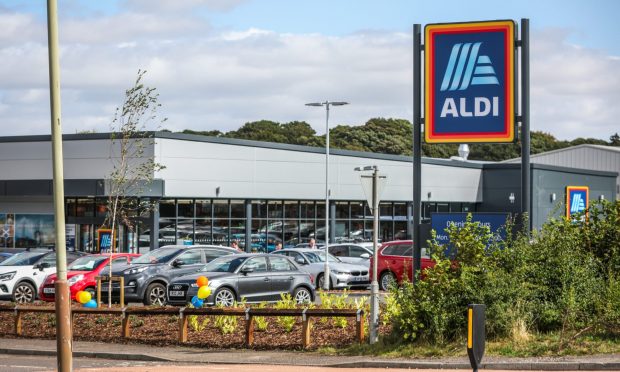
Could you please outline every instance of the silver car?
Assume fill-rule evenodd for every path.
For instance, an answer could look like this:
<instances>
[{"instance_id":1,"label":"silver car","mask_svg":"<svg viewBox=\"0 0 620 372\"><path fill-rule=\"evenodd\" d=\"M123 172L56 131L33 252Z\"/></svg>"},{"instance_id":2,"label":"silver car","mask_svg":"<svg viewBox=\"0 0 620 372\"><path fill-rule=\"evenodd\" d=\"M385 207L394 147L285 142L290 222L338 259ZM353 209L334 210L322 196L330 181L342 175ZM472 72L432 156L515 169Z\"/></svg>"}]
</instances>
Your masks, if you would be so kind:
<instances>
[{"instance_id":1,"label":"silver car","mask_svg":"<svg viewBox=\"0 0 620 372\"><path fill-rule=\"evenodd\" d=\"M340 244L336 244L328 246L329 253L337 257L343 262L363 265L368 268L370 264L370 258L373 254L372 253L372 244L369 249L363 245L355 243L344 243Z\"/></svg>"},{"instance_id":2,"label":"silver car","mask_svg":"<svg viewBox=\"0 0 620 372\"><path fill-rule=\"evenodd\" d=\"M367 287L370 283L368 265L364 265L345 263L332 255L328 255L328 259L330 272L330 288L339 289L343 289L353 287ZM325 253L324 249L291 248L275 251L271 254L278 254L287 256L291 258L300 265L301 269L306 271L312 275L315 279L315 284L316 288L323 288L324 282Z\"/></svg>"}]
</instances>

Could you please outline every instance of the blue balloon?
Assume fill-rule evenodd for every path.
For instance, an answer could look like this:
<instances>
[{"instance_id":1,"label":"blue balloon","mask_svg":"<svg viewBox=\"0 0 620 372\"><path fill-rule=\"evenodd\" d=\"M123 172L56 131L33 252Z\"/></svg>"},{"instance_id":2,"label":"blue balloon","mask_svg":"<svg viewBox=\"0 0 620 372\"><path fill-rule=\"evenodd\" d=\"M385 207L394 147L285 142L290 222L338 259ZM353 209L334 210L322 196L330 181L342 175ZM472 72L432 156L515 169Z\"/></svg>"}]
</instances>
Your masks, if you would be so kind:
<instances>
[{"instance_id":1,"label":"blue balloon","mask_svg":"<svg viewBox=\"0 0 620 372\"><path fill-rule=\"evenodd\" d=\"M96 300L92 299L91 300L83 304L83 307L88 308L97 308L97 304Z\"/></svg>"},{"instance_id":2,"label":"blue balloon","mask_svg":"<svg viewBox=\"0 0 620 372\"><path fill-rule=\"evenodd\" d=\"M196 296L194 296L191 301L191 304L196 308L201 308L203 305L203 300L200 299Z\"/></svg>"}]
</instances>

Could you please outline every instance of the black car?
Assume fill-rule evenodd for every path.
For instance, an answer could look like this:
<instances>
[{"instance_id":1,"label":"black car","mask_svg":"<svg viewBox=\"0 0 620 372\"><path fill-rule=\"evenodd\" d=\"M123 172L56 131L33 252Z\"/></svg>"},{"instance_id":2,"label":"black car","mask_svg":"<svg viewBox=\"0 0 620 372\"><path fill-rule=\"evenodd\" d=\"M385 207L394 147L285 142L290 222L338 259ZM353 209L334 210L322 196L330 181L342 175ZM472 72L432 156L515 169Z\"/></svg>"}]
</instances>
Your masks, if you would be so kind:
<instances>
[{"instance_id":1,"label":"black car","mask_svg":"<svg viewBox=\"0 0 620 372\"><path fill-rule=\"evenodd\" d=\"M166 287L172 279L200 270L205 264L219 257L232 254L239 253L235 249L219 246L192 245L194 246L165 246L149 252L133 260L131 264L123 267L115 267L112 276L124 276L124 294L126 302L142 302L146 305L158 304L162 305L166 303ZM115 281L112 284L112 299L120 299L120 283ZM102 294L108 291L108 285L102 285Z\"/></svg>"},{"instance_id":2,"label":"black car","mask_svg":"<svg viewBox=\"0 0 620 372\"><path fill-rule=\"evenodd\" d=\"M168 287L168 303L175 305L186 305L199 290L195 280L202 275L208 278L211 295L205 300L205 304L225 306L231 306L235 303L244 299L248 302L278 301L283 293L289 293L297 303L313 302L315 297L313 279L310 274L300 270L298 266L287 257L264 254L240 254L233 256L222 257L206 265L201 271L175 279Z\"/></svg>"}]
</instances>

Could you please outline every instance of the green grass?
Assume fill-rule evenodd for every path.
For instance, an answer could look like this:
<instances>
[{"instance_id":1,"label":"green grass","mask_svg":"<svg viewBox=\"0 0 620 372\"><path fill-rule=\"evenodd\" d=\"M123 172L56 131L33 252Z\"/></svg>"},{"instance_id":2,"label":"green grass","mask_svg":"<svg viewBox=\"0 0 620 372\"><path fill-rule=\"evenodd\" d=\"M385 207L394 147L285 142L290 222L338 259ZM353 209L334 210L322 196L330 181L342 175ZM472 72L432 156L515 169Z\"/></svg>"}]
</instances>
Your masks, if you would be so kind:
<instances>
[{"instance_id":1,"label":"green grass","mask_svg":"<svg viewBox=\"0 0 620 372\"><path fill-rule=\"evenodd\" d=\"M550 356L606 354L620 353L620 335L616 334L600 335L584 335L570 343L566 343L560 349L559 333L555 333L531 335L528 341L499 340L487 341L485 355L490 356L519 357L533 357ZM420 341L413 343L396 342L389 337L381 339L376 345L364 344L360 345L356 344L345 348L339 349L328 347L319 349L319 352L330 355L370 355L391 358L421 358L467 356L465 341L459 343L455 342L443 345L434 345Z\"/></svg>"}]
</instances>

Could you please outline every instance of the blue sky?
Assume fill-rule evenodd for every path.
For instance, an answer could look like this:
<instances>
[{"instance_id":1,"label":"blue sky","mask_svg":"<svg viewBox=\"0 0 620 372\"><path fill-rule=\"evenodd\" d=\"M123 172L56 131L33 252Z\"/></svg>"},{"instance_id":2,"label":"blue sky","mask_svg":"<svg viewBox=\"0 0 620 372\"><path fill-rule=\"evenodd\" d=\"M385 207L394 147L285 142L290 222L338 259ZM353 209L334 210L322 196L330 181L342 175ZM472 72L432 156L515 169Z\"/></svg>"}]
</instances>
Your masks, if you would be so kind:
<instances>
[{"instance_id":1,"label":"blue sky","mask_svg":"<svg viewBox=\"0 0 620 372\"><path fill-rule=\"evenodd\" d=\"M321 113L304 108L303 102L329 99L350 101L351 105L333 112L334 124L360 125L372 117L396 117L411 120L411 30L413 24L501 19L530 18L532 49L532 129L546 131L559 138L594 137L606 139L620 128L616 121L620 114L620 21L620 1L606 0L583 1L557 0L490 1L354 0L343 1L227 0L60 0L59 5L64 132L71 133L84 129L107 132L115 107L121 104L122 93L132 81L138 68L148 70L146 82L158 88L170 130L217 130L226 131L236 129L248 121L267 119L283 122L305 120L323 134ZM45 2L38 0L4 0L0 5L0 20L5 32L0 37L0 110L9 129L8 134L46 133L49 119L45 25Z\"/></svg>"}]
</instances>

